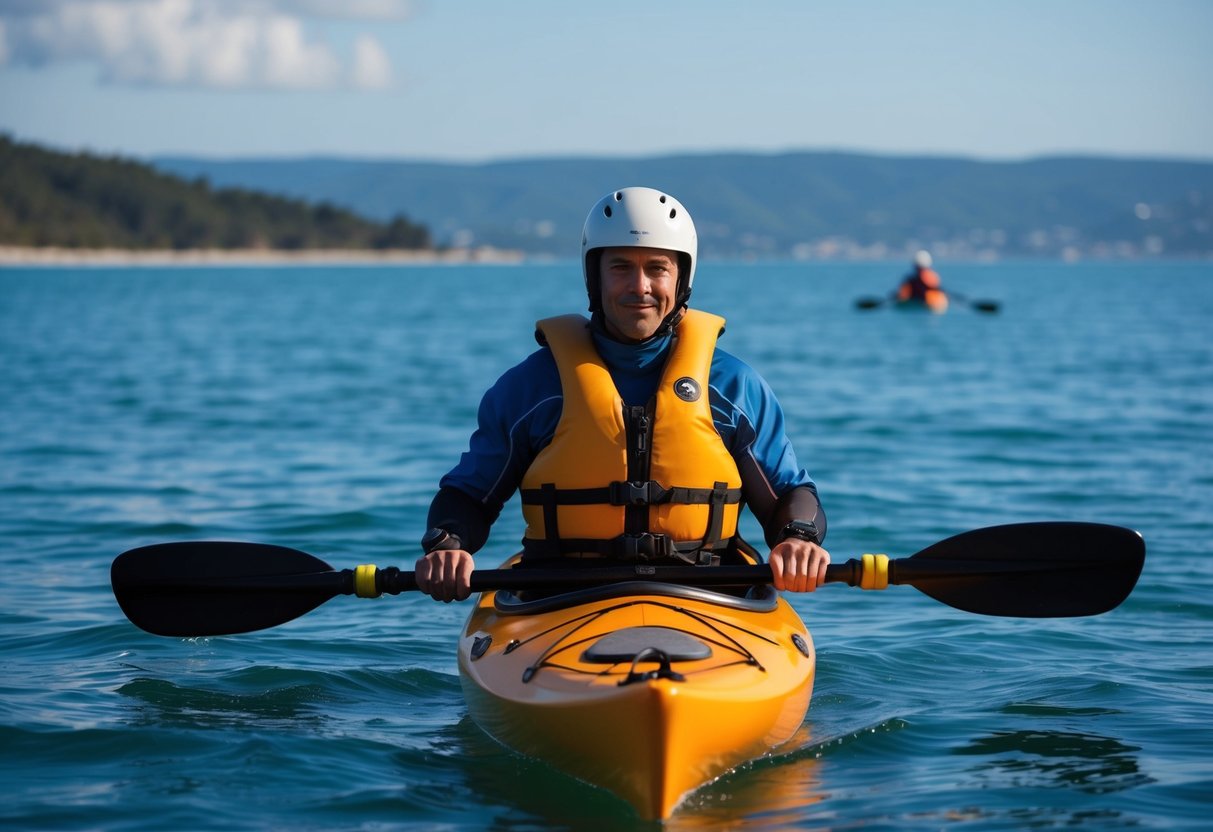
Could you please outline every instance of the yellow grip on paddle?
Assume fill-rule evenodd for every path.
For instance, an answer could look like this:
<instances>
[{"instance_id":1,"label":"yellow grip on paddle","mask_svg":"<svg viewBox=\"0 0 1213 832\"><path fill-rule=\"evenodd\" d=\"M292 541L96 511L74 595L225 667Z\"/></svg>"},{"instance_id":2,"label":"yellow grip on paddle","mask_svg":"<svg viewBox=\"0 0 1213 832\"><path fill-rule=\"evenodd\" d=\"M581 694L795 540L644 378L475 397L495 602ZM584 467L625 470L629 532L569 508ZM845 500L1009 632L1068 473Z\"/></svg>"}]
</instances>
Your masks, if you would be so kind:
<instances>
[{"instance_id":1,"label":"yellow grip on paddle","mask_svg":"<svg viewBox=\"0 0 1213 832\"><path fill-rule=\"evenodd\" d=\"M376 579L377 567L373 564L364 564L356 567L354 574L354 587L356 596L362 598L375 598L381 595L376 586Z\"/></svg>"},{"instance_id":2,"label":"yellow grip on paddle","mask_svg":"<svg viewBox=\"0 0 1213 832\"><path fill-rule=\"evenodd\" d=\"M888 588L888 556L883 554L862 554L862 568L860 588L866 590L882 590Z\"/></svg>"}]
</instances>

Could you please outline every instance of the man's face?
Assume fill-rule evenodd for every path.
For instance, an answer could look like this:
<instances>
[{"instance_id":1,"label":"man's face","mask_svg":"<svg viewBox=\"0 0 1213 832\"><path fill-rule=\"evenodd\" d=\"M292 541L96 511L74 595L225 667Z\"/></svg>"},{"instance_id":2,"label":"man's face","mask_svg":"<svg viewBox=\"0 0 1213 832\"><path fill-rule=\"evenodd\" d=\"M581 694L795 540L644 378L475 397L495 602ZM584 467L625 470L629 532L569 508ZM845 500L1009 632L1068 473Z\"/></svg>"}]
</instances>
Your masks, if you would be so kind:
<instances>
[{"instance_id":1,"label":"man's face","mask_svg":"<svg viewBox=\"0 0 1213 832\"><path fill-rule=\"evenodd\" d=\"M636 247L615 247L602 250L600 257L602 306L607 330L616 338L625 341L641 341L652 336L666 316L674 310L678 283L678 258L674 251Z\"/></svg>"}]
</instances>

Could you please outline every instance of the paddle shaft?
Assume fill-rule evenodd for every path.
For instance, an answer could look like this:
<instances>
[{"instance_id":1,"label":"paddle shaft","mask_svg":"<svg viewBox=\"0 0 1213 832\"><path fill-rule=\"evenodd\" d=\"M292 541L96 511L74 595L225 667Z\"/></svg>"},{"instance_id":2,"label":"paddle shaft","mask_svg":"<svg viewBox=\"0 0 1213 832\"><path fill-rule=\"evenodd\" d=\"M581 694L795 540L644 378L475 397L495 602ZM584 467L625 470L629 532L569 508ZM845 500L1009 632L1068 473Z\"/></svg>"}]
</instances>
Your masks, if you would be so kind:
<instances>
[{"instance_id":1,"label":"paddle shaft","mask_svg":"<svg viewBox=\"0 0 1213 832\"><path fill-rule=\"evenodd\" d=\"M976 299L972 299L962 294L953 292L949 292L948 297L957 301L965 304L976 311L988 313L995 313L999 311L1000 306L999 302L991 300Z\"/></svg>"},{"instance_id":2,"label":"paddle shaft","mask_svg":"<svg viewBox=\"0 0 1213 832\"><path fill-rule=\"evenodd\" d=\"M770 564L713 567L640 565L571 569L518 568L474 570L469 581L473 592L559 588L571 590L636 581L719 587L749 586L774 582ZM329 592L332 596L357 594L354 569L283 575L218 577L148 583L144 588L132 582L126 589L170 595L177 593L305 593ZM888 585L916 585L934 580L954 580L959 572L967 577L1007 575L1086 569L1086 563L1043 563L1032 561L1005 561L983 562L936 560L916 562L911 558L888 560ZM375 569L375 595L395 595L418 590L414 572L392 567ZM861 586L863 582L864 562L853 558L843 563L827 565L825 582Z\"/></svg>"}]
</instances>

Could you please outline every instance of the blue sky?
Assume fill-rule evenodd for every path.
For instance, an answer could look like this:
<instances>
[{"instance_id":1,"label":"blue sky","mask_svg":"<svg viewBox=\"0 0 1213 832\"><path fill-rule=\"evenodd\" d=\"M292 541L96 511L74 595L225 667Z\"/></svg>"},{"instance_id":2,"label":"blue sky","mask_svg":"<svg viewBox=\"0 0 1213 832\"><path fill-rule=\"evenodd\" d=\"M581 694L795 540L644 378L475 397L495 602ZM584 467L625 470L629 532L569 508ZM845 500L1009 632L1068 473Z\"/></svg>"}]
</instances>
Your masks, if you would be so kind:
<instances>
[{"instance_id":1,"label":"blue sky","mask_svg":"<svg viewBox=\"0 0 1213 832\"><path fill-rule=\"evenodd\" d=\"M1213 3L1205 0L890 0L749 2L516 0L0 0L0 132L58 147L127 155L186 154L216 157L324 155L474 161L557 155L652 155L681 152L843 149L892 154L937 154L1006 159L1065 153L1213 159Z\"/></svg>"}]
</instances>

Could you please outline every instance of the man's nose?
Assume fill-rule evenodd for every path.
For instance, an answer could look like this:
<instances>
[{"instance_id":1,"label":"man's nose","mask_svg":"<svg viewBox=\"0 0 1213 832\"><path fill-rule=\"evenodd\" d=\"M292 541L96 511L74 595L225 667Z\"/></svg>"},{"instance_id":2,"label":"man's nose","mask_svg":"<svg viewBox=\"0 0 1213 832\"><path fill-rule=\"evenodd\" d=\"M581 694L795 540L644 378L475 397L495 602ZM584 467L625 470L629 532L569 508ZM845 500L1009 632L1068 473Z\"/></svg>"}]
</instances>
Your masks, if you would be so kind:
<instances>
[{"instance_id":1,"label":"man's nose","mask_svg":"<svg viewBox=\"0 0 1213 832\"><path fill-rule=\"evenodd\" d=\"M638 267L628 269L624 282L628 288L641 293L647 293L650 285L650 279L643 269Z\"/></svg>"}]
</instances>

